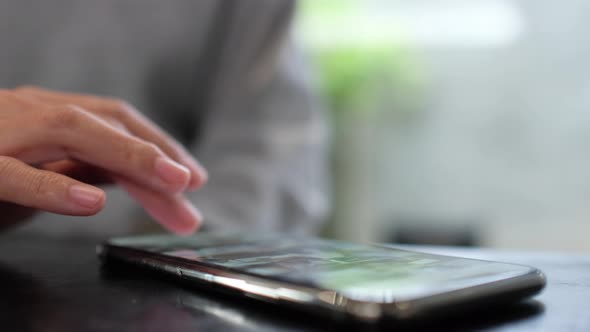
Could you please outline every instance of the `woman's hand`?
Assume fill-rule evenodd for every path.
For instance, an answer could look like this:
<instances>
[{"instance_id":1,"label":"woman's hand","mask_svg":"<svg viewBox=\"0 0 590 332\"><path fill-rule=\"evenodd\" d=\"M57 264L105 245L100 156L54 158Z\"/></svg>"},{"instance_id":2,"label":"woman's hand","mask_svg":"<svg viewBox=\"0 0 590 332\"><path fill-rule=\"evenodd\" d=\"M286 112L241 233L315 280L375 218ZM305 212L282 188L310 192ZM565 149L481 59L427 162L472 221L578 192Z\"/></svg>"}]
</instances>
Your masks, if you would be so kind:
<instances>
[{"instance_id":1,"label":"woman's hand","mask_svg":"<svg viewBox=\"0 0 590 332\"><path fill-rule=\"evenodd\" d=\"M7 208L14 216L26 214L22 207L69 215L78 215L82 216L95 214L103 208L106 199L104 191L93 185L108 182L115 182L123 186L155 219L172 232L183 234L191 233L199 227L201 215L182 194L186 190L194 190L203 185L207 178L205 170L174 140L128 104L119 100L86 95L60 93L33 87L24 87L11 90L0 90L0 204L0 208Z\"/></svg>"}]
</instances>

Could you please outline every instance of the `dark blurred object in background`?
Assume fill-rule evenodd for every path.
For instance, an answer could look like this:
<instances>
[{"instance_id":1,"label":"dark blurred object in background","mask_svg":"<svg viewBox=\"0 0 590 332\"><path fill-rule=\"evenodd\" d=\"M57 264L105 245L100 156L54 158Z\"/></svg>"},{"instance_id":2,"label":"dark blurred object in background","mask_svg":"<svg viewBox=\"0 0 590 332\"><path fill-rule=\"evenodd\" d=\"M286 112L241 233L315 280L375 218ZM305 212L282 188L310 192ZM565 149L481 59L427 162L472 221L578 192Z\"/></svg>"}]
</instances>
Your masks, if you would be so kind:
<instances>
[{"instance_id":1,"label":"dark blurred object in background","mask_svg":"<svg viewBox=\"0 0 590 332\"><path fill-rule=\"evenodd\" d=\"M461 225L455 225L443 222L436 224L427 224L421 221L414 221L409 220L398 223L394 234L392 236L391 242L399 244L418 244L431 245L454 246L477 246L481 245L478 229L470 223L464 223Z\"/></svg>"}]
</instances>

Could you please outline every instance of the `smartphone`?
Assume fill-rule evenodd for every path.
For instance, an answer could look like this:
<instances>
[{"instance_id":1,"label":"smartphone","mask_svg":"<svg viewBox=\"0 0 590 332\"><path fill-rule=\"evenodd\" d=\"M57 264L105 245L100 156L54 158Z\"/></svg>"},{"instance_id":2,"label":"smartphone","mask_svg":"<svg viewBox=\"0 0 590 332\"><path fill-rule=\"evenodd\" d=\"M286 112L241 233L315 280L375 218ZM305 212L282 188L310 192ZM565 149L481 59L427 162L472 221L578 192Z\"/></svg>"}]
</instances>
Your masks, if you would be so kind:
<instances>
[{"instance_id":1,"label":"smartphone","mask_svg":"<svg viewBox=\"0 0 590 332\"><path fill-rule=\"evenodd\" d=\"M366 322L384 320L408 321L450 315L475 308L516 302L537 294L545 286L545 277L540 270L528 266L447 256L404 250L384 245L358 244L324 239L273 234L213 233L201 233L188 237L163 235L114 238L98 246L98 253L104 262L116 261L141 266L166 273L180 280L211 290L218 290L240 297L282 305L286 308L300 309L326 317L349 318Z\"/></svg>"}]
</instances>

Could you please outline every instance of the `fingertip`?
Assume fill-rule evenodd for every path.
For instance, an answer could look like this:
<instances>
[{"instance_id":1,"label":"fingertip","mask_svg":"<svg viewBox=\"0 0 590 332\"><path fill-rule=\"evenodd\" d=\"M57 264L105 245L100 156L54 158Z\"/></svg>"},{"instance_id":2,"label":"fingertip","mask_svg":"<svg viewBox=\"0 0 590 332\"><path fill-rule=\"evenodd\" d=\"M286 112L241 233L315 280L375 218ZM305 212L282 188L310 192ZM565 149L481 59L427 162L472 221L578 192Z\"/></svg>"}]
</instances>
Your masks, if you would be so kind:
<instances>
[{"instance_id":1,"label":"fingertip","mask_svg":"<svg viewBox=\"0 0 590 332\"><path fill-rule=\"evenodd\" d=\"M201 214L189 201L184 198L177 196L176 201L170 205L167 206L158 204L143 206L146 210L154 219L166 229L172 233L179 235L189 235L197 231L201 224L202 218Z\"/></svg>"},{"instance_id":2,"label":"fingertip","mask_svg":"<svg viewBox=\"0 0 590 332\"><path fill-rule=\"evenodd\" d=\"M202 187L208 182L209 176L207 171L202 167L197 164L192 164L194 165L189 164L189 167L191 171L191 176L189 184L187 188L192 191L196 190Z\"/></svg>"},{"instance_id":3,"label":"fingertip","mask_svg":"<svg viewBox=\"0 0 590 332\"><path fill-rule=\"evenodd\" d=\"M195 191L203 187L206 182L207 181L194 176L191 176L191 179L189 185L187 186L187 190L190 191Z\"/></svg>"},{"instance_id":4,"label":"fingertip","mask_svg":"<svg viewBox=\"0 0 590 332\"><path fill-rule=\"evenodd\" d=\"M125 187L128 192L139 202L140 202L148 214L156 221L167 230L178 235L189 235L197 231L200 226L203 219L201 214L193 204L180 194L169 196L146 189L144 189L131 182L117 176L116 181Z\"/></svg>"},{"instance_id":5,"label":"fingertip","mask_svg":"<svg viewBox=\"0 0 590 332\"><path fill-rule=\"evenodd\" d=\"M167 224L171 226L170 230L177 235L186 236L190 235L196 232L200 227L202 223L203 218L201 212L189 202L185 200L183 203L184 207L183 211L180 214L177 222L173 224Z\"/></svg>"},{"instance_id":6,"label":"fingertip","mask_svg":"<svg viewBox=\"0 0 590 332\"><path fill-rule=\"evenodd\" d=\"M171 230L175 235L182 236L189 236L197 232L200 227L200 224L195 224L194 226L188 227L184 227L172 230Z\"/></svg>"}]
</instances>

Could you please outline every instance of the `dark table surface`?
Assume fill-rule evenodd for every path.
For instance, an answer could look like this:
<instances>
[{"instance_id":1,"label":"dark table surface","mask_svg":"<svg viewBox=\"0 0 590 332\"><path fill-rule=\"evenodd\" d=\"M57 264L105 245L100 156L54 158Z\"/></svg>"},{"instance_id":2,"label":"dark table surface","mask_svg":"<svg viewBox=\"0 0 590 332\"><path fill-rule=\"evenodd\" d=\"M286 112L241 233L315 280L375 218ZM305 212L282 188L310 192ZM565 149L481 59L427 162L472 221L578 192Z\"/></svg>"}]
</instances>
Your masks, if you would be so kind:
<instances>
[{"instance_id":1,"label":"dark table surface","mask_svg":"<svg viewBox=\"0 0 590 332\"><path fill-rule=\"evenodd\" d=\"M396 326L387 325L381 326L322 321L303 313L289 313L273 306L221 296L202 289L190 288L138 270L103 268L95 255L95 245L100 241L88 239L59 239L6 234L0 237L0 331L214 331L315 331L349 329L368 330L397 330ZM409 329L450 330L529 331L590 331L590 255L580 255L549 253L523 253L473 249L461 249L413 247L425 251L527 264L540 268L548 276L548 285L542 294L531 300L508 307L492 309L421 326L405 327Z\"/></svg>"}]
</instances>

